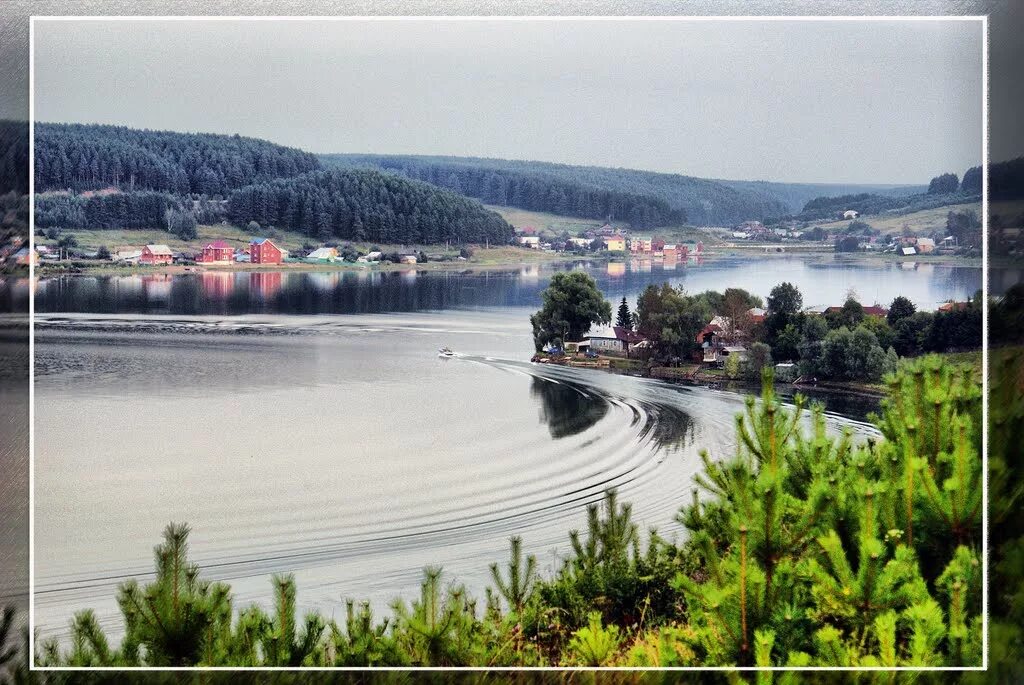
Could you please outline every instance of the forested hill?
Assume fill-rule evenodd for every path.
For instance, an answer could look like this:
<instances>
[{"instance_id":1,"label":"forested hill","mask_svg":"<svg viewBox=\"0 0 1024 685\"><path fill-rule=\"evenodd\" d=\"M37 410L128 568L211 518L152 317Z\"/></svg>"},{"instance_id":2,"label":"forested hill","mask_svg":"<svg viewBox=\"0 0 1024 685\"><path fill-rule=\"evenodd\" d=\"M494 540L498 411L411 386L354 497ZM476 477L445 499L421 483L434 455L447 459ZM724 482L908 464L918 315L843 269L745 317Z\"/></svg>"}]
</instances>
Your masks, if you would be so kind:
<instances>
[{"instance_id":1,"label":"forested hill","mask_svg":"<svg viewBox=\"0 0 1024 685\"><path fill-rule=\"evenodd\" d=\"M514 229L497 214L459 194L396 175L367 170L324 170L316 156L300 150L241 136L138 130L107 125L41 124L36 126L35 162L36 178L36 224L43 229L166 228L185 238L194 237L197 224L215 224L227 218L242 227L255 221L254 232L288 228L322 240L346 239L405 244L453 242L509 243Z\"/></svg>"},{"instance_id":2,"label":"forested hill","mask_svg":"<svg viewBox=\"0 0 1024 685\"><path fill-rule=\"evenodd\" d=\"M193 194L222 195L242 186L282 177L291 177L321 168L318 159L310 153L261 140L234 135L200 134L142 130L107 125L42 123L35 126L35 168L37 193L52 190L82 191L113 187L126 191L148 190L180 195Z\"/></svg>"},{"instance_id":3,"label":"forested hill","mask_svg":"<svg viewBox=\"0 0 1024 685\"><path fill-rule=\"evenodd\" d=\"M635 229L680 224L689 220L687 211L671 204L663 198L623 183L610 183L583 173L582 168L548 164L469 158L363 155L320 155L325 165L343 168L374 168L430 183L487 203L595 219L611 218L629 222Z\"/></svg>"},{"instance_id":4,"label":"forested hill","mask_svg":"<svg viewBox=\"0 0 1024 685\"><path fill-rule=\"evenodd\" d=\"M858 184L810 183L791 183L760 181L741 181L714 179L718 182L739 189L744 189L762 193L776 198L785 204L792 215L802 211L806 204L813 199L825 196L836 196L860 194L869 194L886 197L899 197L925 193L927 185Z\"/></svg>"},{"instance_id":5,"label":"forested hill","mask_svg":"<svg viewBox=\"0 0 1024 685\"><path fill-rule=\"evenodd\" d=\"M808 200L822 195L849 192L901 192L894 186L855 186L832 184L792 184L752 181L728 181L618 168L575 166L540 162L462 157L392 155L330 154L320 156L324 164L345 167L373 167L395 172L442 186L489 203L595 218L607 216L600 204L588 204L588 193L599 191L664 202L674 214L666 218L656 212L652 224L684 221L691 224L728 226L750 219L772 219L799 212ZM618 212L613 218L631 221L630 217Z\"/></svg>"},{"instance_id":6,"label":"forested hill","mask_svg":"<svg viewBox=\"0 0 1024 685\"><path fill-rule=\"evenodd\" d=\"M418 243L433 244L445 242L506 244L513 238L513 229L500 215L461 195L429 184L373 170L359 169L331 169L252 185L233 191L229 197L229 218L239 226L254 220L263 226L285 226L322 240L338 239L387 243Z\"/></svg>"},{"instance_id":7,"label":"forested hill","mask_svg":"<svg viewBox=\"0 0 1024 685\"><path fill-rule=\"evenodd\" d=\"M333 154L320 156L324 164L350 168L370 167L398 173L444 187L488 203L590 218L611 218L627 221L637 228L685 223L700 225L726 225L747 219L783 215L786 211L783 205L760 194L734 189L718 183L695 178L621 169L575 166L528 161L449 157Z\"/></svg>"}]
</instances>

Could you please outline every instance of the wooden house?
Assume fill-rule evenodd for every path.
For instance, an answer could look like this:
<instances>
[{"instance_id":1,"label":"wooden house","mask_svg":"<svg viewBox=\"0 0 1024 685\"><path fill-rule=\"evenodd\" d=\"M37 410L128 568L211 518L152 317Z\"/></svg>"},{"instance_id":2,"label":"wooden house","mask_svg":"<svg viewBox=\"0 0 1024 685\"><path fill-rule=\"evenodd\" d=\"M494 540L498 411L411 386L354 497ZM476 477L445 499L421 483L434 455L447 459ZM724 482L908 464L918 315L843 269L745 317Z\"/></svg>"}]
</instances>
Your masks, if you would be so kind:
<instances>
[{"instance_id":1,"label":"wooden house","mask_svg":"<svg viewBox=\"0 0 1024 685\"><path fill-rule=\"evenodd\" d=\"M139 262L143 264L152 265L158 265L171 264L173 260L173 254L167 245L158 245L157 244L144 246L139 257Z\"/></svg>"},{"instance_id":2,"label":"wooden house","mask_svg":"<svg viewBox=\"0 0 1024 685\"><path fill-rule=\"evenodd\" d=\"M281 264L284 258L284 251L273 243L270 239L264 238L257 238L250 241L250 262L256 264Z\"/></svg>"}]
</instances>

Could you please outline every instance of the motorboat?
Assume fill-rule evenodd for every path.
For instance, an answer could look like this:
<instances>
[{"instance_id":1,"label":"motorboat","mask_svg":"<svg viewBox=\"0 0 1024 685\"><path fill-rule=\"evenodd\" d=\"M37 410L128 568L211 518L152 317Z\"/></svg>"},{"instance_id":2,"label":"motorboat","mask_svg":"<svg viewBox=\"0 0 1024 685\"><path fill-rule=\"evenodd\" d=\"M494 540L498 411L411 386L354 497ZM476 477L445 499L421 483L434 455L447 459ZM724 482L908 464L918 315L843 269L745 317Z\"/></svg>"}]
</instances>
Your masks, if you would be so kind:
<instances>
[{"instance_id":1,"label":"motorboat","mask_svg":"<svg viewBox=\"0 0 1024 685\"><path fill-rule=\"evenodd\" d=\"M441 347L438 351L439 356L446 357L450 357L454 356L454 352L450 348L446 347Z\"/></svg>"}]
</instances>

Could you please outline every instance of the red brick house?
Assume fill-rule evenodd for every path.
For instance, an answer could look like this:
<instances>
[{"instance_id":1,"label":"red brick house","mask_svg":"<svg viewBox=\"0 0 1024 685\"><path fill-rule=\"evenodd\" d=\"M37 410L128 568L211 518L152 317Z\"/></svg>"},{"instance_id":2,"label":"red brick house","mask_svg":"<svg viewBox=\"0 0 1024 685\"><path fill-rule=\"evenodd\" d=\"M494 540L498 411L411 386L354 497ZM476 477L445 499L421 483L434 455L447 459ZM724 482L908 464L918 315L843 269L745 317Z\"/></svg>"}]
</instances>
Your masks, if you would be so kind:
<instances>
[{"instance_id":1,"label":"red brick house","mask_svg":"<svg viewBox=\"0 0 1024 685\"><path fill-rule=\"evenodd\" d=\"M284 251L275 245L270 239L262 238L257 238L250 241L250 259L251 263L267 264L279 264L283 261L284 255Z\"/></svg>"},{"instance_id":2,"label":"red brick house","mask_svg":"<svg viewBox=\"0 0 1024 685\"><path fill-rule=\"evenodd\" d=\"M173 260L173 254L167 245L147 245L142 249L142 253L139 258L140 263L150 265L156 265L171 264Z\"/></svg>"},{"instance_id":3,"label":"red brick house","mask_svg":"<svg viewBox=\"0 0 1024 685\"><path fill-rule=\"evenodd\" d=\"M202 263L215 263L230 264L233 260L234 248L226 242L222 240L217 240L203 247L202 254L198 257L196 261Z\"/></svg>"}]
</instances>

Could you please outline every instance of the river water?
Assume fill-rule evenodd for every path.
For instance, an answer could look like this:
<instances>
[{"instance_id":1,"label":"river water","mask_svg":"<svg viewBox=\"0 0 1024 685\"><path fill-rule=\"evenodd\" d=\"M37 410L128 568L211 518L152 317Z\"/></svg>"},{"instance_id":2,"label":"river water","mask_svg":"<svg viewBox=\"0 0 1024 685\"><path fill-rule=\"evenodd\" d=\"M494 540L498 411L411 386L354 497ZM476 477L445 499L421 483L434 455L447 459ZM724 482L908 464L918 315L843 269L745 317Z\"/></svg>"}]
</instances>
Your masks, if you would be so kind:
<instances>
[{"instance_id":1,"label":"river water","mask_svg":"<svg viewBox=\"0 0 1024 685\"><path fill-rule=\"evenodd\" d=\"M370 600L381 609L396 596L414 597L424 565L443 565L446 577L480 593L489 580L488 563L506 559L509 535L520 535L548 574L568 547L568 530L585 526L585 507L613 487L633 505L637 523L672 538L685 534L673 518L691 491L701 448L722 459L734 454L733 416L742 409L742 394L589 371L527 364L532 348L528 319L551 272L529 267L506 272L286 273L209 273L178 276L70 277L40 281L36 287L35 432L35 620L42 636L63 636L73 611L92 606L115 635L121 628L114 598L118 582L152 573L152 549L168 521L187 521L192 527L191 552L206 578L230 581L238 606L268 601L272 572L295 572L300 606L341 617L346 597ZM776 258L691 264L670 273L642 265L588 266L609 298L635 297L645 284L669 279L693 292L739 285L762 295L784 279L805 292L805 304L833 304L854 288L864 301L887 302L902 293L926 308L950 298L962 299L981 287L981 270L935 266L929 269L880 268ZM866 434L871 404L827 396L829 422ZM16 306L28 287L11 280L0 285L0 301ZM459 353L453 358L439 358L435 350L446 344Z\"/></svg>"}]
</instances>

